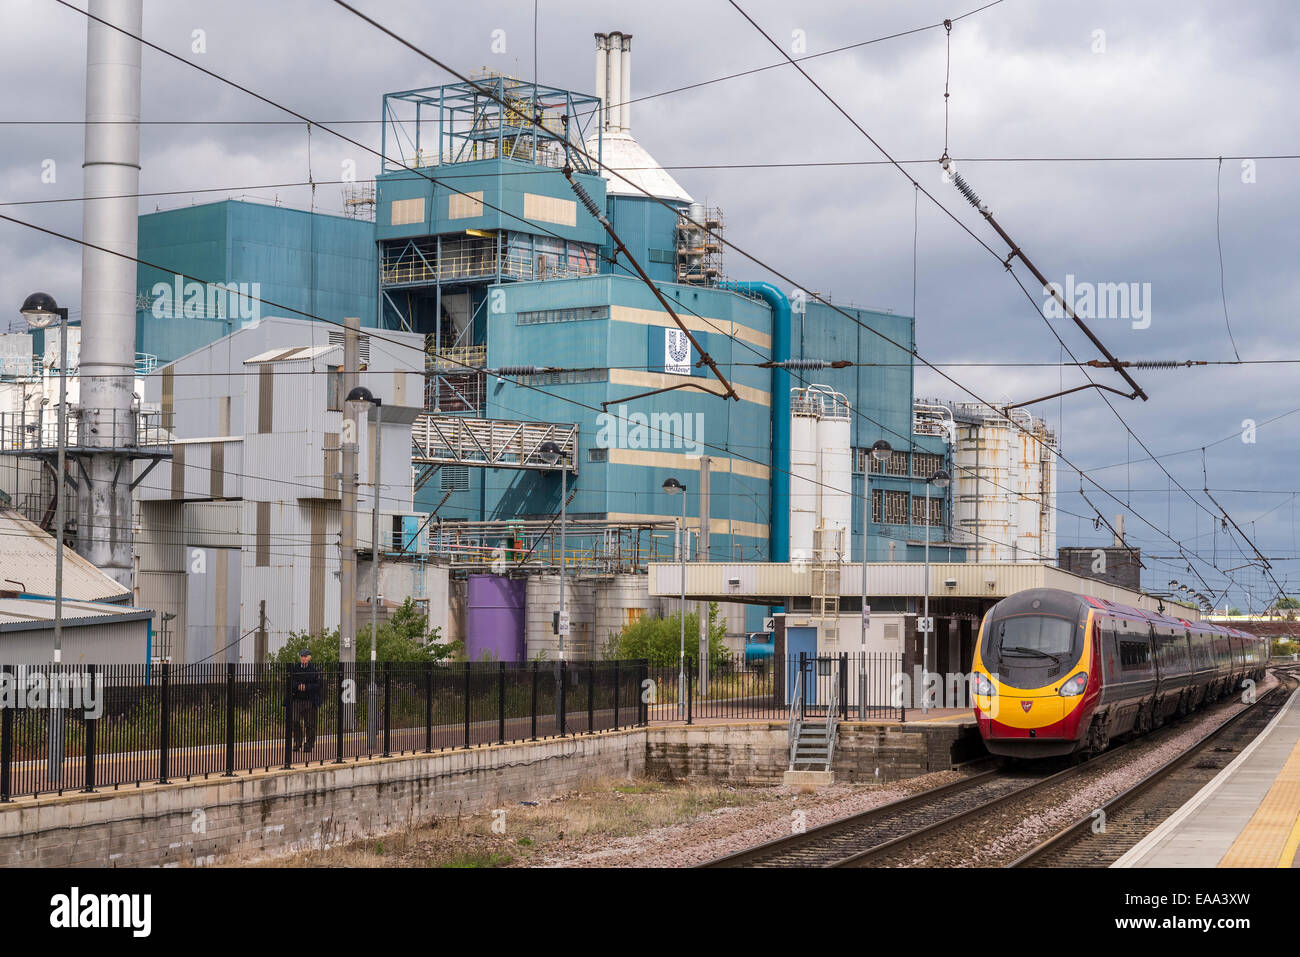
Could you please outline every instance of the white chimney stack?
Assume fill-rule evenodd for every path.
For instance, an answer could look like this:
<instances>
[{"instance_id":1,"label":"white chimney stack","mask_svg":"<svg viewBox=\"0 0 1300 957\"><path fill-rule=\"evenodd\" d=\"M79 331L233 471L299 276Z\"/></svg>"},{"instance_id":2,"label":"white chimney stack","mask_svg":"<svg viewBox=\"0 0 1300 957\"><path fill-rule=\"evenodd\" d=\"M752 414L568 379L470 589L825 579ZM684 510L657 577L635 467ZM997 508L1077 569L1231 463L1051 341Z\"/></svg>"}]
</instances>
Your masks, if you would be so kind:
<instances>
[{"instance_id":1,"label":"white chimney stack","mask_svg":"<svg viewBox=\"0 0 1300 957\"><path fill-rule=\"evenodd\" d=\"M624 132L630 129L630 54L632 35L614 31L607 34L596 33L596 94L604 103L604 119L602 127L605 132Z\"/></svg>"},{"instance_id":2,"label":"white chimney stack","mask_svg":"<svg viewBox=\"0 0 1300 957\"><path fill-rule=\"evenodd\" d=\"M79 444L100 450L88 455L80 474L83 481L78 493L77 551L128 588L133 584L131 466L125 451L135 445L134 393L136 264L132 259L85 247L82 254L82 315ZM83 237L87 242L133 258L137 252L137 199L140 165L141 43L132 37L141 35L143 0L89 0L88 11L106 23L89 20L87 30Z\"/></svg>"}]
</instances>

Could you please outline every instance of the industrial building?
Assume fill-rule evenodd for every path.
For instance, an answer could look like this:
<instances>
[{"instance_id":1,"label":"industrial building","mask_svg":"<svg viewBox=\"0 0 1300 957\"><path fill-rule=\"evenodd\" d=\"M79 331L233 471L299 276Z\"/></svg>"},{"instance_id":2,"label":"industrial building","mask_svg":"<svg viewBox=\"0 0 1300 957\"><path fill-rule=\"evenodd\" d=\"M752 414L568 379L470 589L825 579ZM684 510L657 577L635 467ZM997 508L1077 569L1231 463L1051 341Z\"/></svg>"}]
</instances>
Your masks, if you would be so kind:
<instances>
[{"instance_id":1,"label":"industrial building","mask_svg":"<svg viewBox=\"0 0 1300 957\"><path fill-rule=\"evenodd\" d=\"M137 602L175 617L170 647L160 647L160 656L180 661L259 661L296 631L318 632L340 626L340 438L343 420L343 332L332 325L272 317L258 321L160 368L145 380L145 404L169 423L172 455L147 473L137 465L139 516ZM382 423L380 499L381 535L390 537L392 552L408 551L421 567L403 583L405 594L427 602L436 627L447 606L445 590L435 591L434 579L446 580L446 571L425 563L413 539L420 522L411 509L411 424L406 400L422 393L423 342L419 336L391 332L383 339L361 335L359 351L369 368L356 374L358 383L383 396L388 420ZM369 550L375 427L363 417L358 426L358 542Z\"/></svg>"},{"instance_id":2,"label":"industrial building","mask_svg":"<svg viewBox=\"0 0 1300 957\"><path fill-rule=\"evenodd\" d=\"M337 625L336 470L325 460L336 412L322 387L276 401L308 403L290 428L304 432L297 490L266 483L281 461L252 470L248 454L266 435L255 419L263 365L282 383L293 365L322 374L338 367L343 318L383 330L369 345L401 341L401 394L386 380L370 386L386 402L425 410L407 428L406 461L398 463L401 439L386 440L382 484L396 490L391 515L433 577L395 563L381 595L446 593L439 633L468 639L470 655L598 654L610 634L666 604L646 589L645 570L656 559L726 562L920 562L928 545L934 561L1034 561L1055 551L1051 457L1014 456L1018 437L963 405L938 413L915 400L913 380L914 319L890 311L818 302L800 291L724 277L721 209L700 203L637 141L631 126L631 35L596 34L595 93L569 91L499 75L382 96L383 154L373 193L351 189L353 219L230 200L139 217L141 258L175 271L138 268L136 350L159 359L140 408L167 421L174 463L136 465L141 529L156 529L139 544L140 600L176 615L189 661L236 645L247 661L292 631ZM223 597L184 569L186 548L225 549ZM759 630L774 605L734 602L723 607L732 636ZM666 309L566 177L567 170L671 307ZM564 569L573 631L564 643L551 627ZM261 582L258 562L281 550L281 580ZM511 622L506 637L481 638L487 619ZM710 357L736 398L726 398L700 352ZM882 438L894 451L881 463L867 453ZM954 475L947 489L926 481L940 468ZM686 486L684 497L663 489L669 476ZM559 535L562 488L566 494L564 548ZM559 448L556 462L539 457L547 442ZM283 520L258 521L266 504Z\"/></svg>"},{"instance_id":3,"label":"industrial building","mask_svg":"<svg viewBox=\"0 0 1300 957\"><path fill-rule=\"evenodd\" d=\"M252 201L232 199L139 215L139 259L168 266L168 271L139 265L136 282L135 339L156 364L166 364L259 319L270 315L361 316L363 326L376 324L376 260L371 223L366 220L305 211Z\"/></svg>"}]
</instances>

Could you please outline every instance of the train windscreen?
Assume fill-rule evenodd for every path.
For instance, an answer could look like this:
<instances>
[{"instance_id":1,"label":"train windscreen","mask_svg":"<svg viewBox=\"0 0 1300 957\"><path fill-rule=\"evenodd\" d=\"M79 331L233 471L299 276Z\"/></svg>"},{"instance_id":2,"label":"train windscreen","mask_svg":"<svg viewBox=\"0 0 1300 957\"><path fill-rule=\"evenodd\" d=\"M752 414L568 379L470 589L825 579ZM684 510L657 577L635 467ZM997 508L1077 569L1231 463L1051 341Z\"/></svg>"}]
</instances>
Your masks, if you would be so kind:
<instances>
[{"instance_id":1,"label":"train windscreen","mask_svg":"<svg viewBox=\"0 0 1300 957\"><path fill-rule=\"evenodd\" d=\"M1071 619L1039 614L1029 614L996 618L991 622L981 654L985 667L999 674L1002 680L1015 687L1034 688L1049 683L1074 663L1081 651L1082 629Z\"/></svg>"}]
</instances>

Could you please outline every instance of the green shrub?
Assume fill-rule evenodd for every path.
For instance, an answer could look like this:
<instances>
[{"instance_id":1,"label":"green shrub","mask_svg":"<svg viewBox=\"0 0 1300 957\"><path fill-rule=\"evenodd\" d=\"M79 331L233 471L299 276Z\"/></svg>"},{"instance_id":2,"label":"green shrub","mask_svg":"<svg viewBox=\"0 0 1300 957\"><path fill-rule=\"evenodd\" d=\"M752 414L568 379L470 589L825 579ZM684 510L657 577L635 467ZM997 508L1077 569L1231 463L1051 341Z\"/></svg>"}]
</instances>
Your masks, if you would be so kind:
<instances>
[{"instance_id":1,"label":"green shrub","mask_svg":"<svg viewBox=\"0 0 1300 957\"><path fill-rule=\"evenodd\" d=\"M386 622L379 623L377 657L380 661L436 662L456 658L463 652L463 641L444 643L438 641L438 628L426 638L427 621L412 599L408 598ZM314 663L321 665L337 662L339 658L339 633L337 628L313 635L306 632L294 632L283 647L268 656L269 661L280 664L296 663L301 647L310 649ZM356 645L356 661L368 661L370 657L370 623L359 623Z\"/></svg>"},{"instance_id":2,"label":"green shrub","mask_svg":"<svg viewBox=\"0 0 1300 957\"><path fill-rule=\"evenodd\" d=\"M679 659L681 642L681 618L678 614L667 618L644 617L625 628L621 634L611 636L604 650L605 658L636 659L647 659L651 667L664 667L676 665ZM730 654L725 644L726 627L718 622L718 608L716 603L709 603L709 655L711 667L715 668L729 660ZM697 613L691 612L686 615L685 659L698 668L699 636L699 619Z\"/></svg>"}]
</instances>

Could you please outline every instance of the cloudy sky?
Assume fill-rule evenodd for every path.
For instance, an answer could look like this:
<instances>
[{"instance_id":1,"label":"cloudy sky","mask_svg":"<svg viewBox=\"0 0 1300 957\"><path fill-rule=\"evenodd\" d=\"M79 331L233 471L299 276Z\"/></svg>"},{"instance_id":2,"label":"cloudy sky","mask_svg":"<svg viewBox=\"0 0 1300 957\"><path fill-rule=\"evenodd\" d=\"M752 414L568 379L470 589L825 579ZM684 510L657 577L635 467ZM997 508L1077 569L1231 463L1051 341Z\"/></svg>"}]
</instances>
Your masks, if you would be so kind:
<instances>
[{"instance_id":1,"label":"cloudy sky","mask_svg":"<svg viewBox=\"0 0 1300 957\"><path fill-rule=\"evenodd\" d=\"M963 19L982 0L794 2L745 0L740 5L787 50L812 54L952 19L948 152L998 220L1051 281L1136 284L1149 290L1149 318L1096 318L1090 325L1117 356L1134 360L1300 359L1293 332L1300 252L1298 160L1274 157L1300 153L1300 108L1294 95L1300 28L1285 0L1004 1ZM624 3L538 1L537 68L543 83L592 92L594 31L633 33L633 131L696 198L725 209L729 241L803 285L842 302L912 312L915 282L918 352L983 399L1020 401L1083 383L1050 327L1082 361L1097 352L1067 320L1044 320L1041 293L1021 266L1032 304L997 259L908 181L815 87L789 65L673 93L665 92L781 61L769 43L725 0ZM1243 541L1223 533L1201 478L1272 563L1285 590L1300 591L1296 520L1300 394L1295 365L1278 363L1135 372L1148 402L1084 392L1033 407L1059 429L1064 456L1107 489L1087 496L1107 518L1125 510L1129 540L1147 555L1146 585L1159 590L1172 577L1193 585L1179 546L1215 589L1236 583L1230 601L1259 605L1276 590ZM381 94L444 82L448 76L328 0L146 0L145 38L377 148ZM317 129L311 137L284 114L157 52L144 51L142 192L142 212L242 194L307 207L313 198L302 182L336 180L349 159L363 176L374 171L376 158ZM0 211L79 236L82 216L77 202L39 202L80 196L83 141L85 18L53 0L4 0L5 28L0 34ZM935 198L1002 258L1006 245L942 176L936 161L944 149L945 30L937 27L808 60L807 72ZM457 69L533 74L534 4L525 0L356 0L361 8ZM34 283L75 304L81 274L77 247L0 222L0 302L19 303ZM1059 544L1104 544L1073 467L1061 463ZM970 399L933 371L919 371L916 394ZM725 270L736 278L768 278L762 268L729 250ZM316 209L341 210L338 185L317 188ZM1095 380L1120 388L1118 375L1093 370Z\"/></svg>"}]
</instances>

